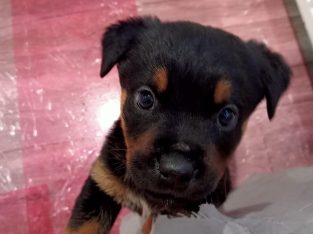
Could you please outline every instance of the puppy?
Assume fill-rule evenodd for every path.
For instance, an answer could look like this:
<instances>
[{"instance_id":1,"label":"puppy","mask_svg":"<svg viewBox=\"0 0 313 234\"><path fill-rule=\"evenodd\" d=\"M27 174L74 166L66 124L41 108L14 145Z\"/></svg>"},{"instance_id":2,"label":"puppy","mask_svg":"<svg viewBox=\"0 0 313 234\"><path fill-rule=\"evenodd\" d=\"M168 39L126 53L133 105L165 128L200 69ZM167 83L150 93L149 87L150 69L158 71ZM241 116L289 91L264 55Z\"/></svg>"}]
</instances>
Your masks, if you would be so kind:
<instances>
[{"instance_id":1,"label":"puppy","mask_svg":"<svg viewBox=\"0 0 313 234\"><path fill-rule=\"evenodd\" d=\"M117 63L121 88L121 115L114 125L106 140L99 156L93 164L89 175L76 202L67 228L64 233L109 233L112 226L122 206L127 207L145 216L161 214L173 215L190 213L197 210L201 203L210 202L218 206L224 201L231 187L228 171L228 161L240 141L248 118L262 99L266 98L268 118L272 119L280 97L287 88L291 74L289 67L280 55L269 50L264 44L253 41L245 42L233 35L218 29L189 22L161 22L158 18L141 17L119 22L109 27L104 34L102 42L103 54L100 74L103 78ZM145 227L149 229L151 217Z\"/></svg>"}]
</instances>

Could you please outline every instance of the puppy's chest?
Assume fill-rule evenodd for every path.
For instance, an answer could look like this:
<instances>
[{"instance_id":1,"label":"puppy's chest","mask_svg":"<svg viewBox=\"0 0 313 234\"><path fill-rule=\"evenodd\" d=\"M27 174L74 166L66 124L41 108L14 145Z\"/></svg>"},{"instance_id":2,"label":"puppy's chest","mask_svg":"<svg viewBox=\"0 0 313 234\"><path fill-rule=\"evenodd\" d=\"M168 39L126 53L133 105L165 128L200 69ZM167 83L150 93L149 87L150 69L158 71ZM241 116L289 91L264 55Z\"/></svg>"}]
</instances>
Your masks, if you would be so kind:
<instances>
[{"instance_id":1,"label":"puppy's chest","mask_svg":"<svg viewBox=\"0 0 313 234\"><path fill-rule=\"evenodd\" d=\"M130 209L133 211L134 211L141 214L141 216L145 218L149 216L152 212L150 208L145 200L137 196L137 197L133 194L127 194L124 198L121 204L121 205Z\"/></svg>"}]
</instances>

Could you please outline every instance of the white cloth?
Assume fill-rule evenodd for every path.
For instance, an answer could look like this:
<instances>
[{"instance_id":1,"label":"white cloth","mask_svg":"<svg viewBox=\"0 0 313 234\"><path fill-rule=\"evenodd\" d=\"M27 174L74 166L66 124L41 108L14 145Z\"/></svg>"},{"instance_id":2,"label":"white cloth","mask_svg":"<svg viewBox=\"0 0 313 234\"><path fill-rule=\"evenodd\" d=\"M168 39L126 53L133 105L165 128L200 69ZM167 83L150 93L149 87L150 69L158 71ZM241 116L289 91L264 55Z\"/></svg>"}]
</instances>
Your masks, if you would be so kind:
<instances>
[{"instance_id":1,"label":"white cloth","mask_svg":"<svg viewBox=\"0 0 313 234\"><path fill-rule=\"evenodd\" d=\"M313 234L313 168L301 168L273 174L265 175L258 175L253 177L247 182L232 193L224 204L222 212L207 204L202 205L197 217L193 218L182 217L169 219L165 216L159 216L153 224L152 234ZM139 234L142 222L139 216L132 214L123 220L121 227L121 234Z\"/></svg>"}]
</instances>

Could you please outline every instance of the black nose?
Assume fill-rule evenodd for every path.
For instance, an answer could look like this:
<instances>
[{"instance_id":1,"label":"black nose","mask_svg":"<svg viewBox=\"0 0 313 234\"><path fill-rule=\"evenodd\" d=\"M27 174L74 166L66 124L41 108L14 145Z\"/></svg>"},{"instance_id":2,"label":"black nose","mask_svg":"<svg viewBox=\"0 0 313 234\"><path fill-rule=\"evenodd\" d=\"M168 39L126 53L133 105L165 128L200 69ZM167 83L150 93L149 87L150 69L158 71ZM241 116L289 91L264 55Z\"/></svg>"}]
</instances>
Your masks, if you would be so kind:
<instances>
[{"instance_id":1,"label":"black nose","mask_svg":"<svg viewBox=\"0 0 313 234\"><path fill-rule=\"evenodd\" d=\"M178 186L184 184L186 184L193 178L195 170L194 166L191 160L190 160L183 155L176 153L172 154L168 154L161 156L159 163L159 167L160 173L163 179L170 183L174 184Z\"/></svg>"}]
</instances>

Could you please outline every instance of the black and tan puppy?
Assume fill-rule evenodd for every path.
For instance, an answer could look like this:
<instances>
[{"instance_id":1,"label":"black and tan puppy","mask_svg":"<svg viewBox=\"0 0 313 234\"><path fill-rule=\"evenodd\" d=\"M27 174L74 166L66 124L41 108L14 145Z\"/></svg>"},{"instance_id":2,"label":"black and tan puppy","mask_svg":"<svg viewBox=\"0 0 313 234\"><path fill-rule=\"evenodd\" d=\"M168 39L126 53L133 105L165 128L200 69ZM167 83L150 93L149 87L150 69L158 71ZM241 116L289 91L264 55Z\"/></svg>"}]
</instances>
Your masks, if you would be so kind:
<instances>
[{"instance_id":1,"label":"black and tan puppy","mask_svg":"<svg viewBox=\"0 0 313 234\"><path fill-rule=\"evenodd\" d=\"M233 35L218 29L189 22L161 22L156 18L145 17L125 20L109 27L105 33L102 41L103 51L101 70L101 77L105 76L117 63L121 87L121 116L116 122L107 138L100 155L94 163L89 176L77 200L65 233L108 233L121 207L125 206L145 215L163 213L173 215L180 213L187 214L198 209L199 204L207 201L218 205L223 202L230 188L227 165L230 157L241 139L247 119L262 99L266 98L268 115L270 119L274 116L275 109L280 97L288 85L291 72L281 56L269 50L265 45L253 41L245 42Z\"/></svg>"}]
</instances>

